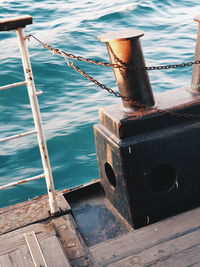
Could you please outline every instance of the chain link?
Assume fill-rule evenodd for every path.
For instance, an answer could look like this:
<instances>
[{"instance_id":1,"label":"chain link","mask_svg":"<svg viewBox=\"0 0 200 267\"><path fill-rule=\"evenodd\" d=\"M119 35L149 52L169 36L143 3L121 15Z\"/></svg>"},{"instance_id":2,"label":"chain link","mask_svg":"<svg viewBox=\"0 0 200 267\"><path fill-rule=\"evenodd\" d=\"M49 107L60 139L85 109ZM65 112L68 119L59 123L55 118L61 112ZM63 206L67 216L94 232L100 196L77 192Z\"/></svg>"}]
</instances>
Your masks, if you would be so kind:
<instances>
[{"instance_id":1,"label":"chain link","mask_svg":"<svg viewBox=\"0 0 200 267\"><path fill-rule=\"evenodd\" d=\"M191 114L179 113L171 111L169 111L154 107L150 107L146 105L133 100L126 97L127 96L123 96L118 92L117 92L101 83L82 70L72 62L71 61L69 65L71 68L72 66L74 70L79 73L84 77L92 82L104 90L105 90L111 94L112 94L119 98L123 99L123 100L128 102L132 105L136 107L148 110L153 110L159 113L163 114L177 117L182 118L200 118L200 114Z\"/></svg>"},{"instance_id":2,"label":"chain link","mask_svg":"<svg viewBox=\"0 0 200 267\"><path fill-rule=\"evenodd\" d=\"M28 38L32 37L41 44L45 48L49 50L54 54L57 54L65 58L69 67L72 67L75 71L79 73L84 77L95 84L96 85L119 98L123 99L123 100L128 102L132 105L136 107L148 110L153 110L159 113L166 115L174 116L180 118L200 118L200 114L191 114L179 113L154 107L150 107L144 104L140 103L120 94L121 93L117 92L101 83L92 77L84 71L79 67L75 65L72 61L68 60L68 58L95 64L98 65L102 65L107 67L120 68L130 68L133 70L139 69L154 70L158 70L174 68L182 67L191 66L195 64L200 64L200 60L197 60L193 62L184 63L171 65L159 66L154 66L142 68L138 66L127 66L115 64L113 64L105 62L95 61L78 56L75 55L52 47L48 44L44 43L34 36L33 35L29 35L25 38L30 39Z\"/></svg>"},{"instance_id":3,"label":"chain link","mask_svg":"<svg viewBox=\"0 0 200 267\"><path fill-rule=\"evenodd\" d=\"M184 67L191 66L195 64L200 64L200 60L192 61L186 63L174 64L167 65L153 66L146 67L136 66L127 65L123 63L122 65L118 64L114 64L106 62L96 61L91 59L87 59L81 56L78 56L74 54L63 51L57 48L54 48L47 43L45 43L40 40L33 35L32 36L31 34L26 37L28 40L31 36L33 38L41 44L42 44L43 47L49 50L54 54L57 54L61 56L65 55L66 57L80 61L97 65L101 65L101 66L117 68L123 69L138 70L158 70L175 68L179 68Z\"/></svg>"}]
</instances>

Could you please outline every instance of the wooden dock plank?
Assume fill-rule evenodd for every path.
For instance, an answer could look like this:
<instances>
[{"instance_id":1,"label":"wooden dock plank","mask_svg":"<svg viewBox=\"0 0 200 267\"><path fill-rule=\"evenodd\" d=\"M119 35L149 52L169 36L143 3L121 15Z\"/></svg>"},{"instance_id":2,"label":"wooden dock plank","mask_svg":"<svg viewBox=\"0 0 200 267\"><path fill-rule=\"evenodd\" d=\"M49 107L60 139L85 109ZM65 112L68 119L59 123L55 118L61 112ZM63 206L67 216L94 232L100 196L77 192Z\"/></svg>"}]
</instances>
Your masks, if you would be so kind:
<instances>
[{"instance_id":1,"label":"wooden dock plank","mask_svg":"<svg viewBox=\"0 0 200 267\"><path fill-rule=\"evenodd\" d=\"M39 224L35 224L13 231L15 232L10 232L6 234L0 236L0 256L8 253L12 251L14 251L18 249L18 247L25 244L25 239L23 235L24 233L33 231L37 234L38 238L39 239L43 239L50 236L54 236L57 234L51 225Z\"/></svg>"},{"instance_id":2,"label":"wooden dock plank","mask_svg":"<svg viewBox=\"0 0 200 267\"><path fill-rule=\"evenodd\" d=\"M62 238L68 243L69 247L71 246L72 238L77 238L77 236L74 237L74 225L72 228L71 222L69 224L69 215L64 215L65 219L59 218L59 217L54 219L54 224L51 220L45 223L39 223L27 226L8 233L4 234L0 236L0 259L1 267L33 267L37 266L60 267L70 267L71 265L66 253L63 247L61 242L57 236L62 233L68 234ZM84 254L84 250L82 253L77 255L78 257ZM62 232L63 229L67 229L67 232ZM72 237L70 234L71 228L72 230ZM57 226L59 230L56 228ZM76 241L78 242L78 238Z\"/></svg>"},{"instance_id":3,"label":"wooden dock plank","mask_svg":"<svg viewBox=\"0 0 200 267\"><path fill-rule=\"evenodd\" d=\"M91 251L97 266L106 266L114 262L119 261L124 258L142 253L142 252L158 245L159 247L164 243L171 240L175 244L178 238L187 234L198 231L200 228L199 224L200 220L200 208L198 208L162 221L140 229L127 234L119 238L114 239L100 244L90 248ZM200 239L200 232L198 232L199 241Z\"/></svg>"},{"instance_id":4,"label":"wooden dock plank","mask_svg":"<svg viewBox=\"0 0 200 267\"><path fill-rule=\"evenodd\" d=\"M72 266L89 266L93 267L93 262L91 259L91 254L88 247L87 248L83 241L78 230L75 222L71 214L67 214L67 215L53 219L52 222L62 243L63 247L67 254L69 259L71 262Z\"/></svg>"},{"instance_id":5,"label":"wooden dock plank","mask_svg":"<svg viewBox=\"0 0 200 267\"><path fill-rule=\"evenodd\" d=\"M36 267L37 266L47 267L47 265L44 256L42 252L39 244L34 231L27 233L24 234L25 238L27 244L33 261Z\"/></svg>"},{"instance_id":6,"label":"wooden dock plank","mask_svg":"<svg viewBox=\"0 0 200 267\"><path fill-rule=\"evenodd\" d=\"M159 263L155 265L150 265L148 266L166 267L175 267L179 266L184 267L188 267L194 264L198 266L199 267L200 265L200 244L196 246L189 249L185 251L180 252L178 255L174 255L174 256L161 262L157 262Z\"/></svg>"},{"instance_id":7,"label":"wooden dock plank","mask_svg":"<svg viewBox=\"0 0 200 267\"><path fill-rule=\"evenodd\" d=\"M70 267L71 265L68 259L67 258L66 253L65 253L59 240L56 236L51 236L53 237L50 237L40 241L40 245L48 267Z\"/></svg>"},{"instance_id":8,"label":"wooden dock plank","mask_svg":"<svg viewBox=\"0 0 200 267\"><path fill-rule=\"evenodd\" d=\"M0 267L34 267L34 265L31 259L31 257L29 253L27 248L24 245L22 248L21 246L18 250L10 252L10 253L0 256Z\"/></svg>"},{"instance_id":9,"label":"wooden dock plank","mask_svg":"<svg viewBox=\"0 0 200 267\"><path fill-rule=\"evenodd\" d=\"M68 255L69 259L73 260L73 259L81 257L85 255L85 252L83 242L81 239L80 235L77 230L74 223L73 224L73 219L71 215L68 215L53 219L52 222L55 228L56 228L63 245L64 248Z\"/></svg>"},{"instance_id":10,"label":"wooden dock plank","mask_svg":"<svg viewBox=\"0 0 200 267\"><path fill-rule=\"evenodd\" d=\"M191 267L199 267L200 266L200 262L198 262L196 263L188 266Z\"/></svg>"},{"instance_id":11,"label":"wooden dock plank","mask_svg":"<svg viewBox=\"0 0 200 267\"><path fill-rule=\"evenodd\" d=\"M0 211L0 235L28 225L34 222L38 222L39 221L44 220L50 217L48 199L48 195L44 195L46 196L38 197L29 201L17 204L9 207L1 208ZM69 205L62 194L58 193L56 197L57 199L59 208L64 212L66 212L70 211L70 207Z\"/></svg>"},{"instance_id":12,"label":"wooden dock plank","mask_svg":"<svg viewBox=\"0 0 200 267\"><path fill-rule=\"evenodd\" d=\"M25 244L21 246L20 245L20 249L19 253L22 255L25 265L25 267L35 267L32 260L29 250L26 244ZM20 265L18 266L20 267Z\"/></svg>"},{"instance_id":13,"label":"wooden dock plank","mask_svg":"<svg viewBox=\"0 0 200 267\"><path fill-rule=\"evenodd\" d=\"M7 254L0 257L0 267L18 267L15 265L16 264L12 262L9 254Z\"/></svg>"},{"instance_id":14,"label":"wooden dock plank","mask_svg":"<svg viewBox=\"0 0 200 267\"><path fill-rule=\"evenodd\" d=\"M200 259L200 229L191 233L186 234L175 239L161 243L152 247L145 249L139 253L134 254L121 260L108 265L108 267L130 267L134 265L139 266L157 266L162 267L166 266L167 267L180 266L182 267L197 263Z\"/></svg>"}]
</instances>

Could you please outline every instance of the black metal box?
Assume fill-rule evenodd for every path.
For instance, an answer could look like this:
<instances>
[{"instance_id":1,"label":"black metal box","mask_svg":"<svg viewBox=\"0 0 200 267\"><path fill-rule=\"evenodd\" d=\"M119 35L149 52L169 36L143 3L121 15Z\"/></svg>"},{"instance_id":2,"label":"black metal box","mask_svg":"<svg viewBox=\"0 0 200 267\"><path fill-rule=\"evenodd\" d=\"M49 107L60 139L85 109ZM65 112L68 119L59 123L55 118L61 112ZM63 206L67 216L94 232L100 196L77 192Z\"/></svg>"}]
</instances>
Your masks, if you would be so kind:
<instances>
[{"instance_id":1,"label":"black metal box","mask_svg":"<svg viewBox=\"0 0 200 267\"><path fill-rule=\"evenodd\" d=\"M192 208L200 204L200 166L199 162L200 158L200 118L191 119L158 113L154 111L146 111L142 114L125 114L117 105L112 107L104 108L100 113L100 118L101 124L94 127L101 183L105 191L106 196L128 222L136 228L141 227L181 212ZM195 113L200 112L199 97L195 97L195 102L190 92L181 92L183 95L187 94L187 102L178 97L180 91L174 90L174 92L169 92L159 95L157 99L167 101L169 96L177 98L177 105L173 106L174 108L168 106L167 109L176 112L180 112Z\"/></svg>"}]
</instances>

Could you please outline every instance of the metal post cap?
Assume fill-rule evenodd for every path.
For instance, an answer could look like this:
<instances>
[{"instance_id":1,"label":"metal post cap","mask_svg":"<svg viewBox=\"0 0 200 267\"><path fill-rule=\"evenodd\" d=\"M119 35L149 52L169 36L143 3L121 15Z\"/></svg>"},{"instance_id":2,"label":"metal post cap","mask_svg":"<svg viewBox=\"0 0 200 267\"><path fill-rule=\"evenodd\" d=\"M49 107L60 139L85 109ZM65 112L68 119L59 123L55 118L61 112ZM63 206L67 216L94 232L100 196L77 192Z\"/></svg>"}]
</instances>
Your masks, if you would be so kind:
<instances>
[{"instance_id":1,"label":"metal post cap","mask_svg":"<svg viewBox=\"0 0 200 267\"><path fill-rule=\"evenodd\" d=\"M120 41L136 39L143 36L144 34L144 32L139 30L125 30L123 31L109 32L105 34L100 35L96 38L100 41L103 42L111 42Z\"/></svg>"}]
</instances>

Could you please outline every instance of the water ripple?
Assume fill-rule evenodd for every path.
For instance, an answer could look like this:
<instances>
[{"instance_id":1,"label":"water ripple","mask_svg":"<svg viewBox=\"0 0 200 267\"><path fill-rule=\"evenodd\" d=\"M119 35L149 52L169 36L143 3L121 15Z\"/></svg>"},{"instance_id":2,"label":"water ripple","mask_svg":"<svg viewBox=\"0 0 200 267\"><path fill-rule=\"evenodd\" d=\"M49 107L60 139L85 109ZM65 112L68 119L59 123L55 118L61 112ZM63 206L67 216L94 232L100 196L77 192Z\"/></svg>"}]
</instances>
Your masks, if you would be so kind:
<instances>
[{"instance_id":1,"label":"water ripple","mask_svg":"<svg viewBox=\"0 0 200 267\"><path fill-rule=\"evenodd\" d=\"M108 55L104 44L97 41L97 35L111 31L125 29L139 29L144 31L145 35L141 40L147 65L155 65L177 63L193 60L197 26L193 19L198 13L200 4L198 0L186 1L165 0L161 1L156 0L124 1L114 0L110 1L104 0L85 0L79 1L71 0L67 1L61 0L33 0L9 1L1 0L0 17L23 15L27 13L33 16L34 24L27 27L26 31L34 34L43 41L66 51L98 60L108 61ZM43 90L44 94L39 97L40 105L55 179L56 189L62 189L86 182L98 176L95 150L92 125L98 121L98 107L115 103L120 101L89 82L67 67L65 60L53 55L40 46L36 41L30 40L29 47L36 85L38 90ZM27 137L20 141L10 141L1 146L0 157L0 184L13 181L18 177L37 175L42 170L35 138ZM31 113L25 88L21 87L0 93L1 126L1 137L23 131L30 131L33 126ZM1 60L0 69L0 85L23 80L21 63L14 32L0 33L0 56ZM159 92L182 87L190 84L191 76L191 67L183 70L174 70L149 72L154 91ZM45 192L44 181L39 181L22 187L8 190L1 195L2 205L7 205L19 200L23 200ZM116 88L113 72L109 69L78 63L83 69L108 86Z\"/></svg>"}]
</instances>

